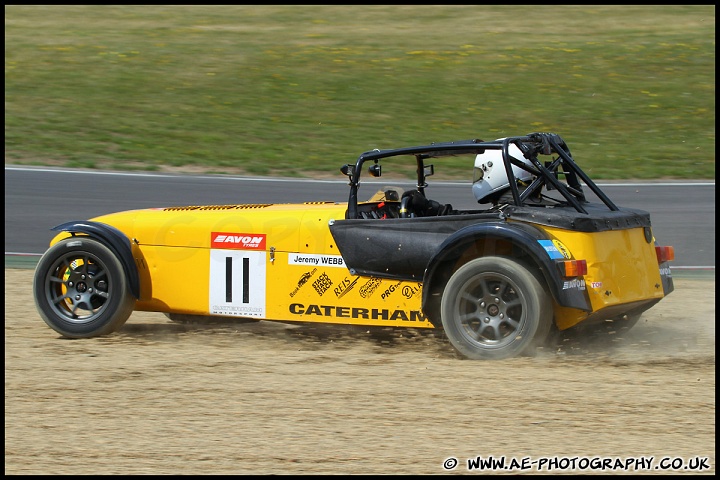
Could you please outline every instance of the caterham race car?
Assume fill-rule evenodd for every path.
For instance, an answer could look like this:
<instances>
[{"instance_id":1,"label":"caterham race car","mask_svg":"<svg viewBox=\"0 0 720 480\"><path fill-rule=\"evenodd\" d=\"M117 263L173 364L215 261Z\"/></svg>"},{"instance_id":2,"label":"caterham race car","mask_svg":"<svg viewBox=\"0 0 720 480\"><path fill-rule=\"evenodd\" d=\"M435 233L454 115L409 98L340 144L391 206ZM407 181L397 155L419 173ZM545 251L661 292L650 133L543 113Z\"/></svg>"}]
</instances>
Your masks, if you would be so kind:
<instances>
[{"instance_id":1,"label":"caterham race car","mask_svg":"<svg viewBox=\"0 0 720 480\"><path fill-rule=\"evenodd\" d=\"M340 169L349 181L348 202L322 201L293 204L245 204L176 206L127 211L58 225L50 247L38 262L34 278L34 297L39 312L47 325L66 338L85 338L110 334L121 328L134 310L163 312L172 320L232 318L240 323L251 321L309 322L438 330L463 358L499 359L528 354L544 344L551 331L564 331L608 320L629 327L646 311L674 290L668 262L674 259L673 247L657 244L648 212L617 206L579 167L562 137L551 133L535 133L491 141L469 140L366 152ZM473 184L467 187L477 201L478 209L460 210L431 196L428 181L443 160L463 155L474 170ZM418 180L414 188L383 187L360 200L361 173L380 178L384 169L399 173L404 164Z\"/></svg>"}]
</instances>

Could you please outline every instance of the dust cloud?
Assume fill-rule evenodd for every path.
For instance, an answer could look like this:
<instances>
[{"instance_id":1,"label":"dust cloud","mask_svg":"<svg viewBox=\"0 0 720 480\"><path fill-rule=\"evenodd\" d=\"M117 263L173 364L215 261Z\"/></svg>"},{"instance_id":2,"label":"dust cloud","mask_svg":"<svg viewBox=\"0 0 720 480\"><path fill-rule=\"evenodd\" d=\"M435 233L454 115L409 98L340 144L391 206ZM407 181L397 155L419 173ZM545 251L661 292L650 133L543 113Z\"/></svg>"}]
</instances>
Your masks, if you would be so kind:
<instances>
[{"instance_id":1,"label":"dust cloud","mask_svg":"<svg viewBox=\"0 0 720 480\"><path fill-rule=\"evenodd\" d=\"M530 471L537 471L539 458L652 460L652 467L636 473L715 473L715 280L676 278L676 291L645 314L633 329L580 339L561 337L534 356L487 362L460 359L439 332L263 322L190 325L171 322L163 314L135 312L120 331L110 336L84 340L64 340L45 325L36 312L31 293L32 270L5 269L5 474L441 474L456 459L452 473L480 473L466 463L477 456L535 461ZM656 470L662 458L679 459L685 466L700 458L709 469ZM541 473L628 473L623 469L547 469L547 462ZM523 470L498 470L494 473L519 473Z\"/></svg>"}]
</instances>

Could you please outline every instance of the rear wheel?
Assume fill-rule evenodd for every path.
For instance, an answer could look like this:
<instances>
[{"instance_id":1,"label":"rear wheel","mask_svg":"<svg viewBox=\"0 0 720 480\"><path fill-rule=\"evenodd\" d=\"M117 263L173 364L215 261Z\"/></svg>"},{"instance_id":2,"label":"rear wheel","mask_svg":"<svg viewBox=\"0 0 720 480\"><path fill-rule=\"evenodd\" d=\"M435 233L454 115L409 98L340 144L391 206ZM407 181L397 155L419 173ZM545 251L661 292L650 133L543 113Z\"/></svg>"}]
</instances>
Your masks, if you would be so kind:
<instances>
[{"instance_id":1,"label":"rear wheel","mask_svg":"<svg viewBox=\"0 0 720 480\"><path fill-rule=\"evenodd\" d=\"M502 359L530 353L545 341L552 323L552 306L550 298L538 279L517 261L503 257L485 257L470 261L458 269L450 278L443 293L441 303L441 317L444 330L451 344L464 356L471 359Z\"/></svg>"},{"instance_id":2,"label":"rear wheel","mask_svg":"<svg viewBox=\"0 0 720 480\"><path fill-rule=\"evenodd\" d=\"M48 326L65 337L74 338L85 338L105 335L114 332L124 324L132 312L136 301L131 293L122 265L114 253L107 247L98 241L88 237L71 237L55 244L42 256L35 270L33 286L35 302L39 313Z\"/></svg>"}]
</instances>

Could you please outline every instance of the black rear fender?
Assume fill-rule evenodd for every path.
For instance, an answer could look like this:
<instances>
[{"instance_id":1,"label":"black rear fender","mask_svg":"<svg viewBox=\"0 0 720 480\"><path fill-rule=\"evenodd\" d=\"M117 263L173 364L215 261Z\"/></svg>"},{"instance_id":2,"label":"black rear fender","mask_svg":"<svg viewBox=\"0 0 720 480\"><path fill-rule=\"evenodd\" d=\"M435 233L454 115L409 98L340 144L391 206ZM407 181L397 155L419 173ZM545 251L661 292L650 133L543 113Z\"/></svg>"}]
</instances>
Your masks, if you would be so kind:
<instances>
[{"instance_id":1,"label":"black rear fender","mask_svg":"<svg viewBox=\"0 0 720 480\"><path fill-rule=\"evenodd\" d=\"M531 225L519 224L496 223L469 226L459 230L445 240L431 259L424 274L422 306L423 311L435 325L439 325L439 305L444 287L453 272L471 259L488 256L503 256L513 258L526 266L548 290L558 304L562 306L591 311L591 306L586 291L576 288L563 288L566 282L560 275L555 263L538 241L548 239L547 235L541 230Z\"/></svg>"}]
</instances>

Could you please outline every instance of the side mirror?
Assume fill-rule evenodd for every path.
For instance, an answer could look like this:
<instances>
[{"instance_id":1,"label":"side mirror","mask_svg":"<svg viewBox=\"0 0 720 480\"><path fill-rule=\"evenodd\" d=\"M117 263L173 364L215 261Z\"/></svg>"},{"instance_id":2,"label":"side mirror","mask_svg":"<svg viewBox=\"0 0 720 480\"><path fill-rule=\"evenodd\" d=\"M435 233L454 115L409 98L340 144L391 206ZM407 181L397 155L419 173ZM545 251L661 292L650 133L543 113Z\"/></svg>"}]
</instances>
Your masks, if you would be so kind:
<instances>
[{"instance_id":1,"label":"side mirror","mask_svg":"<svg viewBox=\"0 0 720 480\"><path fill-rule=\"evenodd\" d=\"M426 177L434 175L434 164L424 165L424 176Z\"/></svg>"},{"instance_id":2,"label":"side mirror","mask_svg":"<svg viewBox=\"0 0 720 480\"><path fill-rule=\"evenodd\" d=\"M373 177L380 177L381 175L381 165L377 164L374 164L370 166L369 165L368 170L369 174Z\"/></svg>"},{"instance_id":3,"label":"side mirror","mask_svg":"<svg viewBox=\"0 0 720 480\"><path fill-rule=\"evenodd\" d=\"M347 176L351 176L353 172L353 165L349 164L344 164L340 169L340 170L343 174Z\"/></svg>"}]
</instances>

